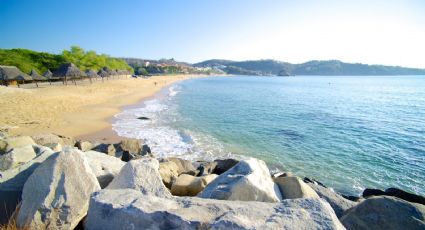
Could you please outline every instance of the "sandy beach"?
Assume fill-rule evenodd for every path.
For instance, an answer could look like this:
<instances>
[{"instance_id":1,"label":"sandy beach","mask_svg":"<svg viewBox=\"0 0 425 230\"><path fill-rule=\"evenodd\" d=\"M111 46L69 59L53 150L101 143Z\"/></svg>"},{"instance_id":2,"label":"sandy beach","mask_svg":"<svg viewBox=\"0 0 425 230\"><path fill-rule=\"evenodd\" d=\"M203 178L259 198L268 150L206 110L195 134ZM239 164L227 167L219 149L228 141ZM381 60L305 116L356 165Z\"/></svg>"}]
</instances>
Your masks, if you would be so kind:
<instances>
[{"instance_id":1,"label":"sandy beach","mask_svg":"<svg viewBox=\"0 0 425 230\"><path fill-rule=\"evenodd\" d=\"M180 80L196 77L192 75L175 75L171 76L155 76L148 79L137 79L131 78L110 80L102 82L98 80L92 84L86 82L75 85L57 85L51 86L43 84L40 88L22 89L11 87L0 87L0 108L2 108L2 113L0 113L0 128L3 129L7 128L11 134L31 135L41 133L53 133L72 137L76 138L81 137L88 139L95 139L112 140L117 138L112 131L110 121L113 116L119 112L122 107L136 103L145 98L152 96L166 86Z\"/></svg>"}]
</instances>

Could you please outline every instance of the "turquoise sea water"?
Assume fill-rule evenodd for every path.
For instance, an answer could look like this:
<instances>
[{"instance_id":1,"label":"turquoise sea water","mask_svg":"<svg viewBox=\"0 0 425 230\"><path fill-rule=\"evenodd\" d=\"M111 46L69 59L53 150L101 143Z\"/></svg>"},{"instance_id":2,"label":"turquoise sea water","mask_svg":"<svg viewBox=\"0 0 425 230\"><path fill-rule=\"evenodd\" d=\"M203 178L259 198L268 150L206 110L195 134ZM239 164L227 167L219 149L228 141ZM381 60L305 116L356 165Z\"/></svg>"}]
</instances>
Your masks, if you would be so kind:
<instances>
[{"instance_id":1,"label":"turquoise sea water","mask_svg":"<svg viewBox=\"0 0 425 230\"><path fill-rule=\"evenodd\" d=\"M300 176L305 176L316 179L340 192L357 195L366 187L379 188L396 187L424 195L425 189L425 76L343 77L339 76L297 76L295 77L215 77L186 80L171 87L165 94L147 102L139 108L127 110L118 115L114 128L120 135L145 139L159 156L177 155L187 158L209 158L234 156L238 157L251 156L264 160L271 168L290 171ZM153 119L147 121L137 120L137 116L147 116Z\"/></svg>"}]
</instances>

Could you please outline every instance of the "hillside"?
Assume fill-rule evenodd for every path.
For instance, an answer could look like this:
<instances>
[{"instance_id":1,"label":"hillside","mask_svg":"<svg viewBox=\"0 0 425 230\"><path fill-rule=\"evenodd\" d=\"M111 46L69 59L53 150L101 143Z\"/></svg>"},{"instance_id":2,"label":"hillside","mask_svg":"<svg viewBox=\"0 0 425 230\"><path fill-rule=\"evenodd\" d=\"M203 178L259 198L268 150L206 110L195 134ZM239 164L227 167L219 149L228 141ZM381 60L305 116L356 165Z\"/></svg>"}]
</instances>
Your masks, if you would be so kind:
<instances>
[{"instance_id":1,"label":"hillside","mask_svg":"<svg viewBox=\"0 0 425 230\"><path fill-rule=\"evenodd\" d=\"M125 61L102 54L98 54L94 51L84 51L81 47L74 46L69 50L65 50L60 54L52 54L44 52L39 52L26 49L0 49L0 65L17 66L22 72L28 73L34 68L38 73L42 73L49 69L52 71L58 68L62 64L70 62L74 63L82 70L86 70L90 69L97 70L105 66L111 69L119 69L124 70L124 69L132 71L132 69Z\"/></svg>"},{"instance_id":2,"label":"hillside","mask_svg":"<svg viewBox=\"0 0 425 230\"><path fill-rule=\"evenodd\" d=\"M323 61L311 61L300 64L294 64L272 60L237 61L223 60L214 59L194 64L194 66L201 67L211 67L220 69L229 74L252 75L278 75L282 76L295 75L340 75L344 76L353 75L372 75L425 75L425 69L408 68L396 66L371 65L356 63L345 63L337 60Z\"/></svg>"}]
</instances>

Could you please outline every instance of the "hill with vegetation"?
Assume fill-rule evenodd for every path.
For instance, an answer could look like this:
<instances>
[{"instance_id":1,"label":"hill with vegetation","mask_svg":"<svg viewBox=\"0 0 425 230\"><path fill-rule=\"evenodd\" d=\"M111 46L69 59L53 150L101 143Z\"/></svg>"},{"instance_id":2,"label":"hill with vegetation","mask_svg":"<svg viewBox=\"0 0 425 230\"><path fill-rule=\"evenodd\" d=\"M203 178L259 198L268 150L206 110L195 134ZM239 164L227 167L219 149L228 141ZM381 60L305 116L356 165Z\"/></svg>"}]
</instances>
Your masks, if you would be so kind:
<instances>
[{"instance_id":1,"label":"hill with vegetation","mask_svg":"<svg viewBox=\"0 0 425 230\"><path fill-rule=\"evenodd\" d=\"M206 66L207 67L195 67L188 63L184 62L180 62L173 59L174 58L168 59L163 59L155 60L149 59L127 58L121 58L125 61L134 69L136 75L158 74L162 75L171 74L223 74L223 71Z\"/></svg>"},{"instance_id":2,"label":"hill with vegetation","mask_svg":"<svg viewBox=\"0 0 425 230\"><path fill-rule=\"evenodd\" d=\"M197 67L207 67L220 69L229 74L252 75L262 75L266 76L271 75L287 76L292 75L327 75L342 76L379 75L425 75L425 69L409 68L395 66L371 65L356 63L345 63L337 60L323 61L311 61L300 64L294 64L273 60L236 61L215 59L193 64Z\"/></svg>"},{"instance_id":3,"label":"hill with vegetation","mask_svg":"<svg viewBox=\"0 0 425 230\"><path fill-rule=\"evenodd\" d=\"M0 65L17 66L22 72L29 73L34 68L38 73L42 73L49 69L54 72L60 65L70 62L73 63L82 70L98 70L105 66L111 69L128 70L133 71L133 69L124 61L120 59L110 57L104 54L98 54L94 51L87 51L77 46L72 46L69 50L65 50L60 54L54 54L43 52L39 52L26 49L0 49Z\"/></svg>"}]
</instances>

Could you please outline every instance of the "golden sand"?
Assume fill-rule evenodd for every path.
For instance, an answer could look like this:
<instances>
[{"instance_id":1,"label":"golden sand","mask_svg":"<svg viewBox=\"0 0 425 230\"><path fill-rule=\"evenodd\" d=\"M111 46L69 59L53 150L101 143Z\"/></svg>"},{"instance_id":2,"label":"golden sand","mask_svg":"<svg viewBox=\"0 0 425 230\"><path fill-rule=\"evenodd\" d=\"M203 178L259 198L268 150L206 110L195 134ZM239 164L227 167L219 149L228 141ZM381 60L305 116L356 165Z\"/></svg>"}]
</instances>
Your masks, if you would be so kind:
<instances>
[{"instance_id":1,"label":"golden sand","mask_svg":"<svg viewBox=\"0 0 425 230\"><path fill-rule=\"evenodd\" d=\"M38 88L22 89L0 86L0 128L9 127L11 134L31 135L41 133L53 133L73 137L85 136L95 133L96 138L101 138L102 135L111 135L111 125L108 121L112 116L118 113L123 106L133 104L160 91L163 87L171 84L177 81L194 77L189 75L175 75L171 76L157 76L146 79L136 78L131 78L103 81L97 81L90 84L87 79L85 82L77 82L77 86L73 85L66 86L59 84L51 86L45 83Z\"/></svg>"}]
</instances>

